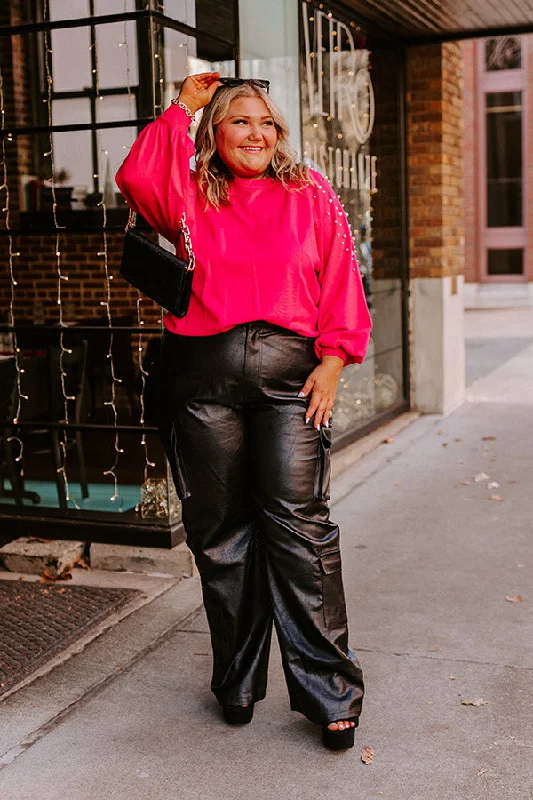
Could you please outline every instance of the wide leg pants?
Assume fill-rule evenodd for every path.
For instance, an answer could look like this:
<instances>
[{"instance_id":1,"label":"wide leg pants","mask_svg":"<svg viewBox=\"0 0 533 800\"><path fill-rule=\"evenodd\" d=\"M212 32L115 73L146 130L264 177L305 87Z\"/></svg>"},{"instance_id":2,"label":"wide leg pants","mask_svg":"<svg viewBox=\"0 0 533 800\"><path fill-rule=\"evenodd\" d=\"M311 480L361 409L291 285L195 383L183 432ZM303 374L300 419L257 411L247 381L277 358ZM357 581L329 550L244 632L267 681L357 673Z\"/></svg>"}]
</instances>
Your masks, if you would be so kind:
<instances>
[{"instance_id":1,"label":"wide leg pants","mask_svg":"<svg viewBox=\"0 0 533 800\"><path fill-rule=\"evenodd\" d=\"M261 700L265 696L272 623L277 631L291 707L318 724L360 715L364 683L359 663L349 647L338 528L330 519L328 506L331 432L322 426L320 431L305 422L307 400L297 394L317 362L312 339L264 322L252 322L214 336L191 337L165 333L162 348L160 430L183 507L184 528L200 574L213 651L212 690L221 704L242 705Z\"/></svg>"}]
</instances>

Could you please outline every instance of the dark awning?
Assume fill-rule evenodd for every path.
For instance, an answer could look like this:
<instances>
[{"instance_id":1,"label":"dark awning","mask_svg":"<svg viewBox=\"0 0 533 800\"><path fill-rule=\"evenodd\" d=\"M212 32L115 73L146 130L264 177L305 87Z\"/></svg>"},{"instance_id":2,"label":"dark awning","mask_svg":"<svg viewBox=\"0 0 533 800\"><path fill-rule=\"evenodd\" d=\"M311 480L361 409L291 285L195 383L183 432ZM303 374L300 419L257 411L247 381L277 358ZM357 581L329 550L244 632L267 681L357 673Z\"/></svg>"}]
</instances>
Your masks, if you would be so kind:
<instances>
[{"instance_id":1,"label":"dark awning","mask_svg":"<svg viewBox=\"0 0 533 800\"><path fill-rule=\"evenodd\" d=\"M533 31L533 0L440 0L365 0L345 0L345 5L349 5L352 10L376 25L385 33L410 42L439 41L485 36L528 33Z\"/></svg>"}]
</instances>

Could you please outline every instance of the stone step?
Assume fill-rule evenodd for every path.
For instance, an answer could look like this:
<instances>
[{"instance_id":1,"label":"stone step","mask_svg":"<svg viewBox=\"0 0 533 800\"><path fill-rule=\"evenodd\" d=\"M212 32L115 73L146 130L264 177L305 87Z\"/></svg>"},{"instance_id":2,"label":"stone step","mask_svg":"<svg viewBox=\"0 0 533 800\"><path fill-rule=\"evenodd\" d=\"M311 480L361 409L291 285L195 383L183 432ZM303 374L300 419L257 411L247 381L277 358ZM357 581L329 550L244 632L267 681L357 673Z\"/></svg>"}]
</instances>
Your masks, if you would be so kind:
<instances>
[{"instance_id":1,"label":"stone step","mask_svg":"<svg viewBox=\"0 0 533 800\"><path fill-rule=\"evenodd\" d=\"M45 568L51 577L55 577L67 570L84 555L85 542L59 540L41 541L25 538L19 538L8 543L0 548L0 569L11 572L18 572L26 574L41 574Z\"/></svg>"},{"instance_id":2,"label":"stone step","mask_svg":"<svg viewBox=\"0 0 533 800\"><path fill-rule=\"evenodd\" d=\"M124 571L152 574L169 575L180 577L191 577L197 575L192 554L186 544L182 543L171 549L134 547L92 542L90 549L90 564L92 569L111 571L115 572Z\"/></svg>"}]
</instances>

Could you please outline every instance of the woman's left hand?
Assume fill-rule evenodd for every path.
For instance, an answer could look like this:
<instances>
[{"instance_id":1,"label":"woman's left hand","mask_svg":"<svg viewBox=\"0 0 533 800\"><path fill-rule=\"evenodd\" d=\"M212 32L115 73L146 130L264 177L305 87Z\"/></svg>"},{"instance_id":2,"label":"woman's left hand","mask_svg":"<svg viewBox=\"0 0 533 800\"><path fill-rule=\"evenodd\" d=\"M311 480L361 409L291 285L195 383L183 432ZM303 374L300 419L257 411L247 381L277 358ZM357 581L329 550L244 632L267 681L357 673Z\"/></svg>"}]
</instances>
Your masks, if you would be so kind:
<instances>
[{"instance_id":1,"label":"woman's left hand","mask_svg":"<svg viewBox=\"0 0 533 800\"><path fill-rule=\"evenodd\" d=\"M314 427L318 429L322 423L329 427L329 421L334 403L339 380L344 361L341 357L330 355L324 355L321 364L317 366L309 376L302 389L299 393L299 397L306 397L311 395L306 415L306 423L314 417Z\"/></svg>"}]
</instances>

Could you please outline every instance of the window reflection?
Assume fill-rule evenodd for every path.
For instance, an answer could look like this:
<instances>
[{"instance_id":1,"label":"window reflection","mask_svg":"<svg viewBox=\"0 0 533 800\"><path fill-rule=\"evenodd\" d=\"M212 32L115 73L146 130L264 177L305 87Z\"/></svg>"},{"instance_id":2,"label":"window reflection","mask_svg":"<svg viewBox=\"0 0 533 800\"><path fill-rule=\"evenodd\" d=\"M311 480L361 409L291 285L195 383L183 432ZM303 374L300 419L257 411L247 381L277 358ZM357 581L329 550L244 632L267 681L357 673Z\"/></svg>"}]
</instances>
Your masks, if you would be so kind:
<instances>
[{"instance_id":1,"label":"window reflection","mask_svg":"<svg viewBox=\"0 0 533 800\"><path fill-rule=\"evenodd\" d=\"M404 402L403 300L401 241L401 186L400 165L401 131L397 117L391 116L390 110L398 101L399 86L391 77L398 54L381 50L371 53L366 39L349 18L345 19L321 10L321 3L302 7L302 127L304 155L310 165L326 174L344 206L352 233L363 284L374 325L368 353L362 366L347 366L342 372L333 415L334 436L339 437L369 423L377 416L395 409ZM380 222L374 231L376 215Z\"/></svg>"},{"instance_id":2,"label":"window reflection","mask_svg":"<svg viewBox=\"0 0 533 800\"><path fill-rule=\"evenodd\" d=\"M487 39L485 43L485 67L487 71L495 71L521 68L521 42L519 37L513 36L505 36L501 37Z\"/></svg>"}]
</instances>

